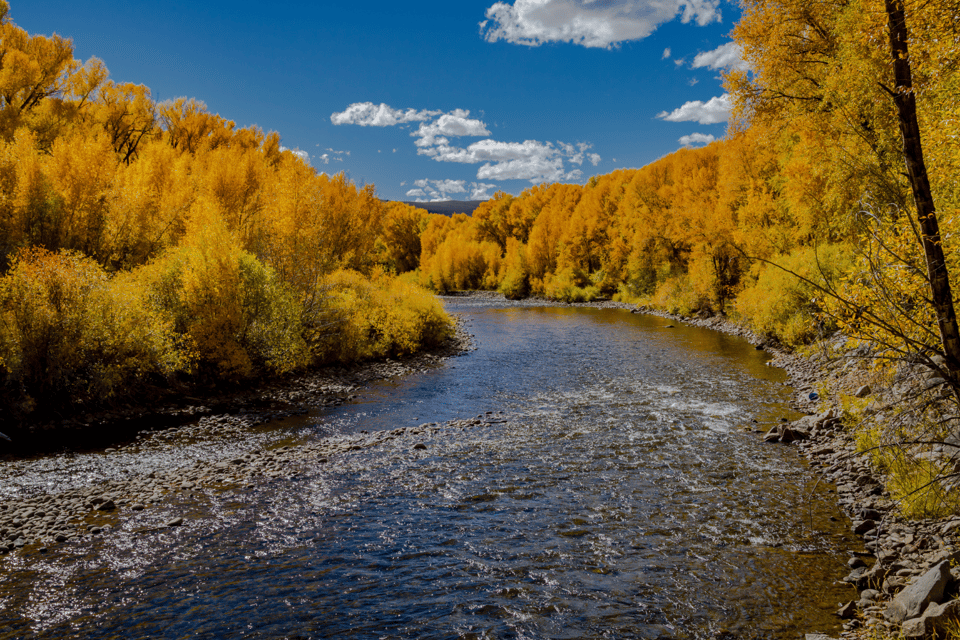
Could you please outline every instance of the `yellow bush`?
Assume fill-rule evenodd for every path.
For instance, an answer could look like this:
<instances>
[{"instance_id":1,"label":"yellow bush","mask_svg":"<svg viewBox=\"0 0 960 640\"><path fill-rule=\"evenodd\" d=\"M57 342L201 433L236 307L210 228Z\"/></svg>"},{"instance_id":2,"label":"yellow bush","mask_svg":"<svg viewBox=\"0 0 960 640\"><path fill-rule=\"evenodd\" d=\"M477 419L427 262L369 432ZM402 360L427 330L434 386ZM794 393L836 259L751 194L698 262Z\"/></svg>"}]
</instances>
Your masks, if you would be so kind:
<instances>
[{"instance_id":1,"label":"yellow bush","mask_svg":"<svg viewBox=\"0 0 960 640\"><path fill-rule=\"evenodd\" d=\"M29 413L40 398L51 408L121 396L134 389L138 380L151 375L168 375L186 365L170 325L148 308L142 289L126 275L110 279L94 260L73 252L52 253L42 249L30 249L17 254L10 270L0 282L0 357L4 364L10 403Z\"/></svg>"},{"instance_id":2,"label":"yellow bush","mask_svg":"<svg viewBox=\"0 0 960 640\"><path fill-rule=\"evenodd\" d=\"M514 238L510 237L506 241L506 255L504 260L498 289L506 298L514 300L527 297L530 292L530 285L526 257L526 246Z\"/></svg>"},{"instance_id":3,"label":"yellow bush","mask_svg":"<svg viewBox=\"0 0 960 640\"><path fill-rule=\"evenodd\" d=\"M816 336L823 296L816 288L784 270L773 265L762 265L755 281L741 292L735 302L736 314L748 322L758 331L766 335L774 336L786 344L797 345L808 341ZM818 251L812 247L803 247L772 260L777 264L822 286L829 281L835 282L849 270L851 262L848 248L838 245L827 245Z\"/></svg>"},{"instance_id":4,"label":"yellow bush","mask_svg":"<svg viewBox=\"0 0 960 640\"><path fill-rule=\"evenodd\" d=\"M439 345L452 334L453 323L436 298L423 289L405 280L377 270L368 278L357 272L349 270L338 270L329 276L325 282L329 297L328 303L337 325L322 344L315 345L316 354L322 361L347 361L388 356L401 356L411 354L421 349Z\"/></svg>"},{"instance_id":5,"label":"yellow bush","mask_svg":"<svg viewBox=\"0 0 960 640\"><path fill-rule=\"evenodd\" d=\"M696 292L685 273L667 279L657 287L656 291L651 300L652 304L670 313L686 316L690 316L706 306L703 300Z\"/></svg>"},{"instance_id":6,"label":"yellow bush","mask_svg":"<svg viewBox=\"0 0 960 640\"><path fill-rule=\"evenodd\" d=\"M543 286L546 297L563 302L588 302L596 299L600 294L599 288L589 284L589 279L578 269L571 267L565 267L555 274L549 274L545 277Z\"/></svg>"},{"instance_id":7,"label":"yellow bush","mask_svg":"<svg viewBox=\"0 0 960 640\"><path fill-rule=\"evenodd\" d=\"M202 369L213 367L218 375L230 378L246 377L265 367L276 373L283 373L307 364L309 358L307 346L301 334L301 308L297 298L289 287L281 282L274 271L240 248L223 220L206 209L195 209L183 244L178 248L167 252L154 262L136 271L134 275L150 295L157 309L170 318L178 333L184 336L192 354Z\"/></svg>"}]
</instances>

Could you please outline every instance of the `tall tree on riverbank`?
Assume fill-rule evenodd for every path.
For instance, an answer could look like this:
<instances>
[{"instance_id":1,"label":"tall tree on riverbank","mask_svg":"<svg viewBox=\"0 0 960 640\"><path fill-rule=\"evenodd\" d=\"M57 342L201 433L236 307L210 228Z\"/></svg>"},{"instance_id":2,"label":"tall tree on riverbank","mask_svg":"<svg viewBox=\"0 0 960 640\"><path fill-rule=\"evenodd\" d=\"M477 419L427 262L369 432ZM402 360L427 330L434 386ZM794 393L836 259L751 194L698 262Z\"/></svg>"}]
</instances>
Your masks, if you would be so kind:
<instances>
[{"instance_id":1,"label":"tall tree on riverbank","mask_svg":"<svg viewBox=\"0 0 960 640\"><path fill-rule=\"evenodd\" d=\"M821 214L853 226L865 245L860 275L832 293L851 330L903 353L928 354L937 342L946 358L946 374L960 371L960 340L950 284L950 265L945 254L931 183L946 182L929 179L923 152L925 142L946 136L957 125L944 96L957 97L956 19L940 19L952 13L943 2L928 2L914 8L921 34L910 40L904 0L863 0L815 3L751 0L733 34L753 72L733 72L727 78L740 118L752 128L764 128L772 133L779 148L781 171L798 156L822 177ZM947 171L957 154L937 145L936 170ZM823 142L819 153L811 154L801 141L811 137ZM911 193L917 216L902 215L910 198ZM930 134L921 139L921 121ZM918 92L924 101L918 112ZM916 237L912 247L904 239Z\"/></svg>"},{"instance_id":2,"label":"tall tree on riverbank","mask_svg":"<svg viewBox=\"0 0 960 640\"><path fill-rule=\"evenodd\" d=\"M924 159L912 79L908 42L909 37L903 0L885 0L885 9L888 17L890 48L893 64L895 84L893 89L884 88L892 97L897 108L899 127L901 132L904 158L917 212L921 241L926 261L928 280L948 370L954 377L960 369L960 338L949 276L944 256L943 245L936 209Z\"/></svg>"}]
</instances>

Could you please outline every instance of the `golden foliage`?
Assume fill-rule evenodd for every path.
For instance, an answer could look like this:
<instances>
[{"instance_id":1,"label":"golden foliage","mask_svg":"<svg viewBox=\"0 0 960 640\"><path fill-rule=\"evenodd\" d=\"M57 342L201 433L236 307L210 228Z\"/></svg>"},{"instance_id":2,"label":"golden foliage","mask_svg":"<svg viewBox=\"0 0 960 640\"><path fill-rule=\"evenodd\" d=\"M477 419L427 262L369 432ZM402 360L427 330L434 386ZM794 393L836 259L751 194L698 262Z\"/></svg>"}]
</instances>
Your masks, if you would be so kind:
<instances>
[{"instance_id":1,"label":"golden foliage","mask_svg":"<svg viewBox=\"0 0 960 640\"><path fill-rule=\"evenodd\" d=\"M135 387L139 381L152 375L165 376L184 367L186 363L170 324L147 305L142 287L128 276L110 278L96 262L75 252L52 253L42 249L31 249L18 252L9 271L0 281L0 354L6 374L7 403L20 411L29 412L39 400L49 409L79 403L104 400Z\"/></svg>"},{"instance_id":2,"label":"golden foliage","mask_svg":"<svg viewBox=\"0 0 960 640\"><path fill-rule=\"evenodd\" d=\"M369 278L350 270L338 270L326 278L325 282L330 300L330 308L339 326L337 335L318 348L319 357L327 361L344 361L359 358L397 357L411 354L421 349L439 345L451 335L452 327L438 300L419 287L379 271L374 271Z\"/></svg>"},{"instance_id":3,"label":"golden foliage","mask_svg":"<svg viewBox=\"0 0 960 640\"><path fill-rule=\"evenodd\" d=\"M63 404L132 393L139 378L179 375L240 379L262 373L281 374L326 357L331 339L339 361L386 354L406 354L443 338L452 320L420 290L378 270L380 262L400 272L418 268L424 212L401 205L384 206L370 186L359 188L344 176L319 174L294 153L281 150L279 134L241 127L186 97L156 105L146 86L113 83L101 61L76 62L69 39L29 35L10 21L6 2L0 3L0 312L0 371L7 401L27 411L33 399L53 397ZM361 310L341 323L330 288L363 292ZM358 330L367 321L364 340L339 339ZM349 286L329 276L350 271Z\"/></svg>"}]
</instances>

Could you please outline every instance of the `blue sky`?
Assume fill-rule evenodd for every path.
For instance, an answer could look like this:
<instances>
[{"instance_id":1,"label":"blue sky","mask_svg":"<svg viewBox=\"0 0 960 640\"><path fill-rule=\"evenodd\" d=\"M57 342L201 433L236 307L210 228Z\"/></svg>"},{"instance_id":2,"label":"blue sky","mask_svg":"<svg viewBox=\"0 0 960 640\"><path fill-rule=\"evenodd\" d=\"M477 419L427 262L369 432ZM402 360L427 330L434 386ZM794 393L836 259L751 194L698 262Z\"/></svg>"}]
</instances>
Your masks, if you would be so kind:
<instances>
[{"instance_id":1,"label":"blue sky","mask_svg":"<svg viewBox=\"0 0 960 640\"><path fill-rule=\"evenodd\" d=\"M445 0L441 2L277 2L270 3L166 0L162 3L133 0L10 0L12 20L32 34L59 34L73 39L77 59L101 58L115 81L147 85L158 102L182 96L203 100L211 111L242 125L280 132L285 147L304 151L317 171L342 172L357 183L374 185L382 198L411 200L487 198L499 189L515 194L539 182L582 182L621 167L640 167L686 144L698 145L724 135L729 108L720 82L721 69L740 63L727 35L740 14L737 4L720 0Z\"/></svg>"}]
</instances>

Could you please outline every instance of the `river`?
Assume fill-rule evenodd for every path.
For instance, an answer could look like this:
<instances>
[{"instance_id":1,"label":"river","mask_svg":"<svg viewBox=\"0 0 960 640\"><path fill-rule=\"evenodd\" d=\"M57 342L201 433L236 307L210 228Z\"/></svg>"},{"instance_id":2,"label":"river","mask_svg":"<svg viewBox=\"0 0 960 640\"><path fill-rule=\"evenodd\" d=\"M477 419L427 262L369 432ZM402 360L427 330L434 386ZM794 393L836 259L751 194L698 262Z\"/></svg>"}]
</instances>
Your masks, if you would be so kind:
<instances>
[{"instance_id":1,"label":"river","mask_svg":"<svg viewBox=\"0 0 960 640\"><path fill-rule=\"evenodd\" d=\"M115 531L54 546L47 552L14 553L0 559L0 638L797 638L811 631L837 632L836 604L851 595L835 583L844 576L849 550L858 546L831 492L789 446L763 444L755 429L791 416L783 372L766 364L768 356L739 338L614 309L523 306L485 300L448 298L446 307L464 318L478 348L440 368L367 387L353 402L280 422L245 436L195 444L206 455L302 443L332 436L485 415L489 422L464 429L436 428L415 448L401 438L291 471L288 477L174 497L123 520ZM99 452L30 463L89 481L121 455ZM187 525L171 529L146 526L164 512L184 516ZM38 474L26 469L0 481L36 490ZM155 465L176 465L176 450L152 453Z\"/></svg>"}]
</instances>

